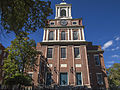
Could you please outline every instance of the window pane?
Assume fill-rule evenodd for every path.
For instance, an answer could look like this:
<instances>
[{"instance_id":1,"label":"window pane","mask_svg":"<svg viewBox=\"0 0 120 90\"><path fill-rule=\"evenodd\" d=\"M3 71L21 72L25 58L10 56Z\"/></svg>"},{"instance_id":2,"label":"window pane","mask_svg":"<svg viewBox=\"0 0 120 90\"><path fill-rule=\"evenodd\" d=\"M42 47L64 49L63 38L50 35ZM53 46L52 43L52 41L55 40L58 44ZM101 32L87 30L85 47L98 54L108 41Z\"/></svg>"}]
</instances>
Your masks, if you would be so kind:
<instances>
[{"instance_id":1,"label":"window pane","mask_svg":"<svg viewBox=\"0 0 120 90\"><path fill-rule=\"evenodd\" d=\"M79 32L75 31L73 33L73 40L78 40L78 33Z\"/></svg>"},{"instance_id":2,"label":"window pane","mask_svg":"<svg viewBox=\"0 0 120 90\"><path fill-rule=\"evenodd\" d=\"M97 78L98 84L103 84L103 81L102 74L97 74Z\"/></svg>"},{"instance_id":3,"label":"window pane","mask_svg":"<svg viewBox=\"0 0 120 90\"><path fill-rule=\"evenodd\" d=\"M60 85L67 85L68 83L68 78L67 73L60 73Z\"/></svg>"},{"instance_id":4,"label":"window pane","mask_svg":"<svg viewBox=\"0 0 120 90\"><path fill-rule=\"evenodd\" d=\"M95 62L96 65L100 65L100 63L99 56L94 56Z\"/></svg>"},{"instance_id":5,"label":"window pane","mask_svg":"<svg viewBox=\"0 0 120 90\"><path fill-rule=\"evenodd\" d=\"M61 48L61 58L66 58L66 48Z\"/></svg>"},{"instance_id":6,"label":"window pane","mask_svg":"<svg viewBox=\"0 0 120 90\"><path fill-rule=\"evenodd\" d=\"M2 50L0 50L0 54L2 54Z\"/></svg>"},{"instance_id":7,"label":"window pane","mask_svg":"<svg viewBox=\"0 0 120 90\"><path fill-rule=\"evenodd\" d=\"M76 73L76 84L78 85L82 85L82 80L81 73Z\"/></svg>"},{"instance_id":8,"label":"window pane","mask_svg":"<svg viewBox=\"0 0 120 90\"><path fill-rule=\"evenodd\" d=\"M48 48L47 54L47 58L52 58L52 48Z\"/></svg>"},{"instance_id":9,"label":"window pane","mask_svg":"<svg viewBox=\"0 0 120 90\"><path fill-rule=\"evenodd\" d=\"M74 48L74 57L76 58L80 58L80 55L79 48Z\"/></svg>"},{"instance_id":10,"label":"window pane","mask_svg":"<svg viewBox=\"0 0 120 90\"><path fill-rule=\"evenodd\" d=\"M54 34L52 30L50 33L49 31L49 40L54 40Z\"/></svg>"},{"instance_id":11,"label":"window pane","mask_svg":"<svg viewBox=\"0 0 120 90\"><path fill-rule=\"evenodd\" d=\"M65 40L65 32L63 32L65 31L61 32L61 40Z\"/></svg>"},{"instance_id":12,"label":"window pane","mask_svg":"<svg viewBox=\"0 0 120 90\"><path fill-rule=\"evenodd\" d=\"M51 85L52 80L51 75L51 73L47 73L46 84L47 85Z\"/></svg>"},{"instance_id":13,"label":"window pane","mask_svg":"<svg viewBox=\"0 0 120 90\"><path fill-rule=\"evenodd\" d=\"M66 10L62 9L64 10L61 10L60 15L62 17L66 16Z\"/></svg>"}]
</instances>

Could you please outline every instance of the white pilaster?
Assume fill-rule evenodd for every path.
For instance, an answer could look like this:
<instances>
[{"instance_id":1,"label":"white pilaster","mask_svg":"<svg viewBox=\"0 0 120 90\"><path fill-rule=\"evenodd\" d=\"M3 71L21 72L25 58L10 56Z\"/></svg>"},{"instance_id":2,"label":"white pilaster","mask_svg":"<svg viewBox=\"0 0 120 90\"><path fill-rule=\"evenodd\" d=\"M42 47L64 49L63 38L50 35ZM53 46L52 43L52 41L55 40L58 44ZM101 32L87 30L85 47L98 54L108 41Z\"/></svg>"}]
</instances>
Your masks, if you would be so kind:
<instances>
[{"instance_id":1,"label":"white pilaster","mask_svg":"<svg viewBox=\"0 0 120 90\"><path fill-rule=\"evenodd\" d=\"M71 28L71 40L73 40L73 33Z\"/></svg>"},{"instance_id":2,"label":"white pilaster","mask_svg":"<svg viewBox=\"0 0 120 90\"><path fill-rule=\"evenodd\" d=\"M45 41L45 28L44 31L43 41Z\"/></svg>"},{"instance_id":3,"label":"white pilaster","mask_svg":"<svg viewBox=\"0 0 120 90\"><path fill-rule=\"evenodd\" d=\"M68 30L68 41L69 39L69 28Z\"/></svg>"},{"instance_id":4,"label":"white pilaster","mask_svg":"<svg viewBox=\"0 0 120 90\"><path fill-rule=\"evenodd\" d=\"M81 41L81 32L79 28L79 35Z\"/></svg>"},{"instance_id":5,"label":"white pilaster","mask_svg":"<svg viewBox=\"0 0 120 90\"><path fill-rule=\"evenodd\" d=\"M60 17L60 6L58 9L58 17Z\"/></svg>"},{"instance_id":6,"label":"white pilaster","mask_svg":"<svg viewBox=\"0 0 120 90\"><path fill-rule=\"evenodd\" d=\"M56 28L55 30L55 42L56 40Z\"/></svg>"},{"instance_id":7,"label":"white pilaster","mask_svg":"<svg viewBox=\"0 0 120 90\"><path fill-rule=\"evenodd\" d=\"M46 33L47 37L46 35L46 41L48 41L48 32L49 32L47 28L47 35Z\"/></svg>"},{"instance_id":8,"label":"white pilaster","mask_svg":"<svg viewBox=\"0 0 120 90\"><path fill-rule=\"evenodd\" d=\"M66 9L66 17L68 17L68 6Z\"/></svg>"},{"instance_id":9,"label":"white pilaster","mask_svg":"<svg viewBox=\"0 0 120 90\"><path fill-rule=\"evenodd\" d=\"M58 11L57 6L56 8L56 17L58 17L57 13Z\"/></svg>"},{"instance_id":10,"label":"white pilaster","mask_svg":"<svg viewBox=\"0 0 120 90\"><path fill-rule=\"evenodd\" d=\"M84 31L83 27L82 29L82 34L83 40L85 40Z\"/></svg>"},{"instance_id":11,"label":"white pilaster","mask_svg":"<svg viewBox=\"0 0 120 90\"><path fill-rule=\"evenodd\" d=\"M71 18L71 6L69 9L69 15Z\"/></svg>"},{"instance_id":12,"label":"white pilaster","mask_svg":"<svg viewBox=\"0 0 120 90\"><path fill-rule=\"evenodd\" d=\"M58 42L59 40L59 28L58 30Z\"/></svg>"}]
</instances>

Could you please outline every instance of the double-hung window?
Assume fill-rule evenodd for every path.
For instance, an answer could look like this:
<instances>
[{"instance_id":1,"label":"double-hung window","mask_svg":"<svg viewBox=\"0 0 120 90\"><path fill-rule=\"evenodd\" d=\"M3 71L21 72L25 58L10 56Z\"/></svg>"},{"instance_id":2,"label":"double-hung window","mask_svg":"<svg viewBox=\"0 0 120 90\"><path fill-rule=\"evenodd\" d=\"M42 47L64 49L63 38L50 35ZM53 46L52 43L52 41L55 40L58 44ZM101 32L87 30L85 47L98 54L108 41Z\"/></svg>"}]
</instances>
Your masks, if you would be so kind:
<instances>
[{"instance_id":1,"label":"double-hung window","mask_svg":"<svg viewBox=\"0 0 120 90\"><path fill-rule=\"evenodd\" d=\"M66 48L61 48L61 58L66 58Z\"/></svg>"},{"instance_id":2,"label":"double-hung window","mask_svg":"<svg viewBox=\"0 0 120 90\"><path fill-rule=\"evenodd\" d=\"M47 58L52 58L53 48L48 48L47 51Z\"/></svg>"},{"instance_id":3,"label":"double-hung window","mask_svg":"<svg viewBox=\"0 0 120 90\"><path fill-rule=\"evenodd\" d=\"M61 34L61 40L66 40L66 39L65 36L66 38L65 32L66 31L62 31Z\"/></svg>"},{"instance_id":4,"label":"double-hung window","mask_svg":"<svg viewBox=\"0 0 120 90\"><path fill-rule=\"evenodd\" d=\"M80 58L80 51L79 47L75 47L74 50L74 58Z\"/></svg>"},{"instance_id":5,"label":"double-hung window","mask_svg":"<svg viewBox=\"0 0 120 90\"><path fill-rule=\"evenodd\" d=\"M103 84L103 80L102 73L98 73L96 74L97 76L97 80L98 84L101 84L99 85Z\"/></svg>"},{"instance_id":6,"label":"double-hung window","mask_svg":"<svg viewBox=\"0 0 120 90\"><path fill-rule=\"evenodd\" d=\"M81 73L76 73L76 84L78 85L82 85L82 77Z\"/></svg>"},{"instance_id":7,"label":"double-hung window","mask_svg":"<svg viewBox=\"0 0 120 90\"><path fill-rule=\"evenodd\" d=\"M95 64L96 66L100 66L100 62L99 55L97 54L94 55Z\"/></svg>"},{"instance_id":8,"label":"double-hung window","mask_svg":"<svg viewBox=\"0 0 120 90\"><path fill-rule=\"evenodd\" d=\"M78 40L78 31L73 31L73 40Z\"/></svg>"},{"instance_id":9,"label":"double-hung window","mask_svg":"<svg viewBox=\"0 0 120 90\"><path fill-rule=\"evenodd\" d=\"M51 31L49 33L49 40L54 40L54 33L55 32Z\"/></svg>"}]
</instances>

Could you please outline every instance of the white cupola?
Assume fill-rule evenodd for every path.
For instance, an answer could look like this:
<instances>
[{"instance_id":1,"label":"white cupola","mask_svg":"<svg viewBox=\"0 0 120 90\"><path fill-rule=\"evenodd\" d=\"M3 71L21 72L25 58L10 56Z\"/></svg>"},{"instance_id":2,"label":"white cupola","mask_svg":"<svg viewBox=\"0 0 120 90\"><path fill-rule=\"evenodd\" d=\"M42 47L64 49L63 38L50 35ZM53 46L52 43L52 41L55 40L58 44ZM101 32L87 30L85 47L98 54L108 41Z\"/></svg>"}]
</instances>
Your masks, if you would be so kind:
<instances>
[{"instance_id":1,"label":"white cupola","mask_svg":"<svg viewBox=\"0 0 120 90\"><path fill-rule=\"evenodd\" d=\"M71 4L67 4L67 3L63 1L64 2L59 3L61 4L56 4L56 14L55 19L72 19L71 13L71 9L72 5Z\"/></svg>"}]
</instances>

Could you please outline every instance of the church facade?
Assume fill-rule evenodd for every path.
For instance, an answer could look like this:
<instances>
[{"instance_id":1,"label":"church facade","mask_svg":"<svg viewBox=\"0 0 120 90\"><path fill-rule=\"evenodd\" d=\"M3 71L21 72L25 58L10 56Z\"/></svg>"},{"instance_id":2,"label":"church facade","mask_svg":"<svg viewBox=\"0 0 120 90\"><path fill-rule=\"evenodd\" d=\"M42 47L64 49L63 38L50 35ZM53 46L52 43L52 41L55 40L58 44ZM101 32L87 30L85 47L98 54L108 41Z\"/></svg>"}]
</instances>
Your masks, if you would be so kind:
<instances>
[{"instance_id":1,"label":"church facade","mask_svg":"<svg viewBox=\"0 0 120 90\"><path fill-rule=\"evenodd\" d=\"M54 85L61 86L66 86L81 87L85 87L95 89L95 88L99 89L104 90L108 88L108 84L106 71L104 63L104 59L103 55L104 51L101 48L101 46L93 45L92 46L92 42L87 42L85 39L84 31L84 27L82 23L82 18L76 19L72 19L71 10L72 5L64 2L63 2L59 4L56 4L56 14L55 19L51 19L46 22L48 22L48 26L44 28L44 32L43 41L37 44L37 50L41 51L42 52L45 59L43 59L39 58L38 63L40 66L38 67L36 72L30 72L34 81L34 85L37 86L40 84L42 85L42 84L46 86L56 86ZM42 61L46 60L45 61L45 62Z\"/></svg>"}]
</instances>

